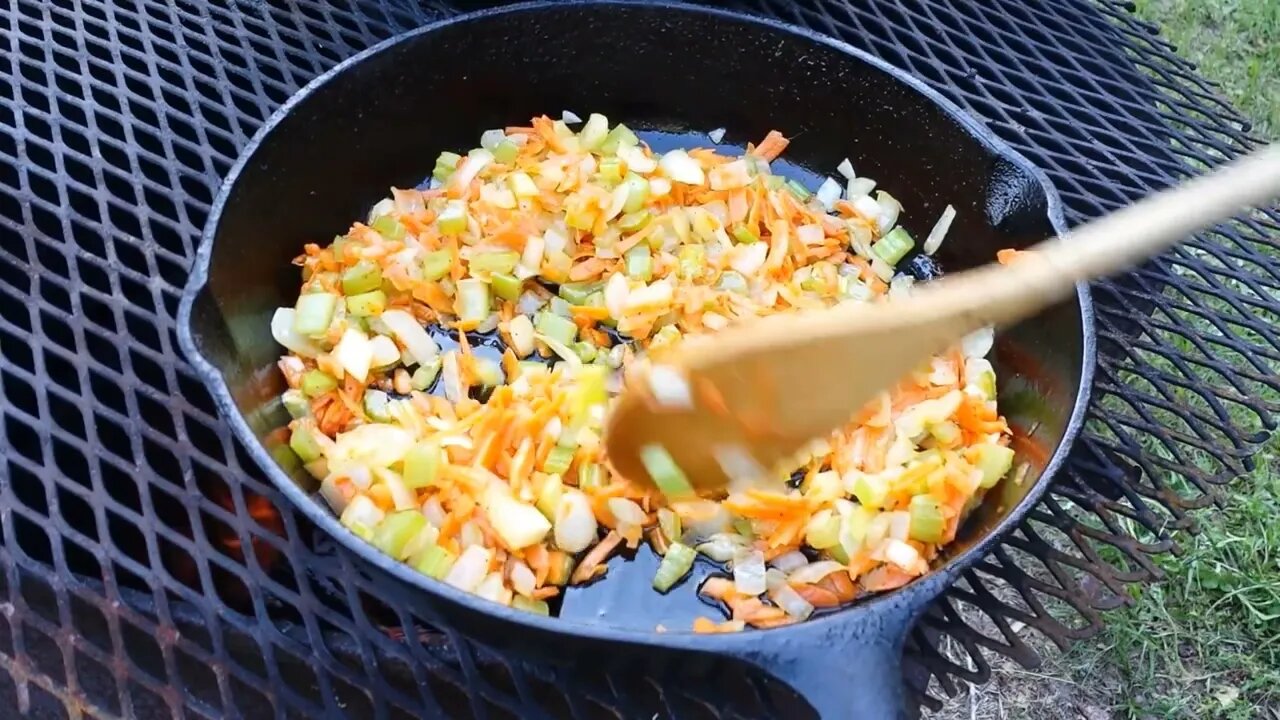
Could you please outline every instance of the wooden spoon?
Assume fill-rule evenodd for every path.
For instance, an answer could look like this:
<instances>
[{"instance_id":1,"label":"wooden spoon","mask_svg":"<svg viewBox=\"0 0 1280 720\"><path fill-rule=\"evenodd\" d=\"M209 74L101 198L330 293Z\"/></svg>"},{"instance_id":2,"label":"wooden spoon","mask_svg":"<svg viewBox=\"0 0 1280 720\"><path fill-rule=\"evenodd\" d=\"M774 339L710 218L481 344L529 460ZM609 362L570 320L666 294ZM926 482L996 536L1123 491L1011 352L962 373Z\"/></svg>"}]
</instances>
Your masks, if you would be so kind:
<instances>
[{"instance_id":1,"label":"wooden spoon","mask_svg":"<svg viewBox=\"0 0 1280 720\"><path fill-rule=\"evenodd\" d=\"M917 288L908 299L875 305L845 304L828 310L770 316L714 334L687 339L671 362L660 368L678 399L687 386L691 403L659 404L650 388L631 383L610 414L605 437L607 458L623 477L653 482L640 457L642 447L658 445L666 450L695 487L702 491L724 488L728 472L750 483L753 469L776 468L807 444L848 422L864 404L969 333L988 325L1003 326L1028 317L1072 293L1076 283L1121 271L1208 226L1280 195L1280 147L1277 143L1206 175L1076 228L1065 236L1040 243L1007 266L991 265L953 275ZM777 477L777 473L761 474L760 480Z\"/></svg>"}]
</instances>

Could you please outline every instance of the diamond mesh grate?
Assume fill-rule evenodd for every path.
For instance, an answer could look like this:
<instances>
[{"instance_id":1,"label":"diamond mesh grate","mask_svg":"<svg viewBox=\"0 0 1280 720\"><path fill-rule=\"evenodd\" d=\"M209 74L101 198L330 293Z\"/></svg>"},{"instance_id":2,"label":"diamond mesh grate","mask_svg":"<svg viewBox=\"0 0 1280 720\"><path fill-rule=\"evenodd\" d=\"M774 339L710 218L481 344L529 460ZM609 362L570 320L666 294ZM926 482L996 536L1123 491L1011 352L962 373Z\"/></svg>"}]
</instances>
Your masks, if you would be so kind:
<instances>
[{"instance_id":1,"label":"diamond mesh grate","mask_svg":"<svg viewBox=\"0 0 1280 720\"><path fill-rule=\"evenodd\" d=\"M0 705L41 717L716 717L772 716L788 706L771 683L718 667L697 689L656 677L531 667L479 647L439 624L401 587L372 579L356 559L322 538L272 490L218 420L208 396L177 353L174 320L179 295L218 181L267 115L313 75L374 42L455 11L443 3L384 0L201 3L190 0L87 0L59 4L17 0L0 8L0 451ZM1221 501L1220 486L1249 466L1251 454L1274 426L1280 357L1274 310L1280 274L1271 252L1280 216L1263 211L1203 235L1120 280L1096 286L1103 348L1088 431L1064 476L1024 525L940 601L910 638L907 669L920 704L935 708L963 682L986 682L993 651L1028 665L1038 661L1021 628L1031 627L1062 647L1099 630L1106 610L1126 603L1125 585L1159 577L1148 556L1173 549L1170 528L1194 529L1193 509ZM1048 171L1062 193L1073 223L1092 217L1256 144L1242 120L1154 32L1115 4L990 2L984 4L742 0L735 5L840 37L923 77Z\"/></svg>"}]
</instances>

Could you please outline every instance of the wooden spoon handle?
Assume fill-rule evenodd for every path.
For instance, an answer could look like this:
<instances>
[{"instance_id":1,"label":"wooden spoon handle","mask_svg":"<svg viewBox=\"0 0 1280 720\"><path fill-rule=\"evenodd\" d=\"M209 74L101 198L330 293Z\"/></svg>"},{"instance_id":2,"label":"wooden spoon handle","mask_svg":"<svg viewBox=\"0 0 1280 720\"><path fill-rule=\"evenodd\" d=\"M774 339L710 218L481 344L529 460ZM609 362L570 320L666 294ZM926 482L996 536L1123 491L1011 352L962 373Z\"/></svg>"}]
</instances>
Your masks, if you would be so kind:
<instances>
[{"instance_id":1,"label":"wooden spoon handle","mask_svg":"<svg viewBox=\"0 0 1280 720\"><path fill-rule=\"evenodd\" d=\"M1237 160L1208 175L1202 176L1071 230L1065 235L1039 244L1009 267L986 267L944 279L919 293L938 308L969 309L986 317L979 324L1012 322L1068 294L1075 283L1104 276L1124 269L1249 206L1263 203L1280 195L1280 143L1266 147Z\"/></svg>"}]
</instances>

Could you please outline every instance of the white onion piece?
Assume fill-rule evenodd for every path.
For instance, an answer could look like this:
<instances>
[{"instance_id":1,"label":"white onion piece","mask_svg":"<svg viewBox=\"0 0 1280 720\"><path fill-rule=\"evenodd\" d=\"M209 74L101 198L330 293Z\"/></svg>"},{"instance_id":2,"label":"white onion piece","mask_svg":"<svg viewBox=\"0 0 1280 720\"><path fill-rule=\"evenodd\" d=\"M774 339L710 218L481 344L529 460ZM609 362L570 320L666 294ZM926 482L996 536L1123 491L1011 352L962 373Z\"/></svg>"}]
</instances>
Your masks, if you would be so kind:
<instances>
[{"instance_id":1,"label":"white onion piece","mask_svg":"<svg viewBox=\"0 0 1280 720\"><path fill-rule=\"evenodd\" d=\"M371 487L372 481L372 474L369 468L363 465L355 465L346 468L340 472L334 472L335 477L339 475L345 476L349 480L358 488L362 490L367 490Z\"/></svg>"},{"instance_id":2,"label":"white onion piece","mask_svg":"<svg viewBox=\"0 0 1280 720\"><path fill-rule=\"evenodd\" d=\"M772 592L781 586L787 584L787 577L786 573L776 568L767 568L765 575L766 585L767 591Z\"/></svg>"},{"instance_id":3,"label":"white onion piece","mask_svg":"<svg viewBox=\"0 0 1280 720\"><path fill-rule=\"evenodd\" d=\"M492 551L481 545L472 545L467 547L445 576L444 582L460 589L470 592L474 591L486 577L492 557Z\"/></svg>"},{"instance_id":4,"label":"white onion piece","mask_svg":"<svg viewBox=\"0 0 1280 720\"><path fill-rule=\"evenodd\" d=\"M572 553L579 552L587 548L596 538L598 526L589 501L585 494L576 489L567 488L557 503L554 514L554 538L556 546L560 549Z\"/></svg>"},{"instance_id":5,"label":"white onion piece","mask_svg":"<svg viewBox=\"0 0 1280 720\"><path fill-rule=\"evenodd\" d=\"M421 364L431 361L439 355L439 347L423 327L409 312L399 309L390 309L383 312L380 319L391 331L412 357L415 364Z\"/></svg>"},{"instance_id":6,"label":"white onion piece","mask_svg":"<svg viewBox=\"0 0 1280 720\"><path fill-rule=\"evenodd\" d=\"M835 572L846 570L846 566L838 562L830 560L826 560L813 563L800 568L789 574L788 581L795 584L813 584L819 582L828 575Z\"/></svg>"},{"instance_id":7,"label":"white onion piece","mask_svg":"<svg viewBox=\"0 0 1280 720\"><path fill-rule=\"evenodd\" d=\"M722 127L711 130L708 134L708 138L714 143L719 144L723 139L727 131Z\"/></svg>"},{"instance_id":8,"label":"white onion piece","mask_svg":"<svg viewBox=\"0 0 1280 720\"><path fill-rule=\"evenodd\" d=\"M926 255L931 255L938 250L944 239L956 215L956 210L950 203L944 210L922 245L922 250Z\"/></svg>"},{"instance_id":9,"label":"white onion piece","mask_svg":"<svg viewBox=\"0 0 1280 720\"><path fill-rule=\"evenodd\" d=\"M371 367L384 367L398 362L401 357L401 352L392 339L384 335L376 335L369 340L369 345L371 353Z\"/></svg>"},{"instance_id":10,"label":"white onion piece","mask_svg":"<svg viewBox=\"0 0 1280 720\"><path fill-rule=\"evenodd\" d=\"M512 349L517 356L521 358L529 356L535 350L535 332L531 321L526 315L518 314L508 322L507 329L511 342Z\"/></svg>"},{"instance_id":11,"label":"white onion piece","mask_svg":"<svg viewBox=\"0 0 1280 720\"><path fill-rule=\"evenodd\" d=\"M880 205L872 198L867 195L863 195L851 201L855 211L866 220L872 222L876 222L880 214L881 210Z\"/></svg>"},{"instance_id":12,"label":"white onion piece","mask_svg":"<svg viewBox=\"0 0 1280 720\"><path fill-rule=\"evenodd\" d=\"M419 190L413 189L404 189L392 188L392 194L395 209L402 214L414 214L423 211L424 207L424 202L422 194Z\"/></svg>"},{"instance_id":13,"label":"white onion piece","mask_svg":"<svg viewBox=\"0 0 1280 720\"><path fill-rule=\"evenodd\" d=\"M545 253L565 253L568 246L569 239L568 228L563 223L557 222L548 227L542 236L544 241Z\"/></svg>"},{"instance_id":14,"label":"white onion piece","mask_svg":"<svg viewBox=\"0 0 1280 720\"><path fill-rule=\"evenodd\" d=\"M863 177L849 180L846 187L846 199L853 203L860 198L867 197L873 191L876 185L876 181L872 179Z\"/></svg>"},{"instance_id":15,"label":"white onion piece","mask_svg":"<svg viewBox=\"0 0 1280 720\"><path fill-rule=\"evenodd\" d=\"M739 444L715 444L711 449L714 458L725 475L734 484L752 485L766 477L767 472L747 447ZM731 487L729 492L733 492L736 488Z\"/></svg>"},{"instance_id":16,"label":"white onion piece","mask_svg":"<svg viewBox=\"0 0 1280 720\"><path fill-rule=\"evenodd\" d=\"M645 286L640 286L629 291L625 304L626 310L634 310L646 308L654 308L669 305L674 297L674 288L668 280L662 279ZM757 246L763 243L756 243Z\"/></svg>"},{"instance_id":17,"label":"white onion piece","mask_svg":"<svg viewBox=\"0 0 1280 720\"><path fill-rule=\"evenodd\" d=\"M618 216L622 211L630 195L630 185L624 182L619 184L612 192L610 205L605 209L604 220L609 221Z\"/></svg>"},{"instance_id":18,"label":"white onion piece","mask_svg":"<svg viewBox=\"0 0 1280 720\"><path fill-rule=\"evenodd\" d=\"M844 158L837 167L837 171L848 180L854 180L856 176L855 172L848 158Z\"/></svg>"},{"instance_id":19,"label":"white onion piece","mask_svg":"<svg viewBox=\"0 0 1280 720\"><path fill-rule=\"evenodd\" d=\"M532 290L526 290L520 297L517 303L516 309L519 314L526 315L532 315L546 304L545 298Z\"/></svg>"},{"instance_id":20,"label":"white onion piece","mask_svg":"<svg viewBox=\"0 0 1280 720\"><path fill-rule=\"evenodd\" d=\"M632 500L625 498L610 498L607 502L607 507L619 524L624 524L635 527L642 527L647 520L647 516L641 507Z\"/></svg>"},{"instance_id":21,"label":"white onion piece","mask_svg":"<svg viewBox=\"0 0 1280 720\"><path fill-rule=\"evenodd\" d=\"M509 605L512 599L512 591L505 587L501 573L493 572L486 576L474 590L474 594L481 598L505 605Z\"/></svg>"},{"instance_id":22,"label":"white onion piece","mask_svg":"<svg viewBox=\"0 0 1280 720\"><path fill-rule=\"evenodd\" d=\"M629 170L641 174L646 174L651 173L658 168L658 161L647 155L639 146L634 147L620 147L617 152L617 156L625 162Z\"/></svg>"},{"instance_id":23,"label":"white onion piece","mask_svg":"<svg viewBox=\"0 0 1280 720\"><path fill-rule=\"evenodd\" d=\"M776 557L771 561L771 565L784 573L788 574L809 564L808 558L801 552L797 550L793 550Z\"/></svg>"},{"instance_id":24,"label":"white onion piece","mask_svg":"<svg viewBox=\"0 0 1280 720\"><path fill-rule=\"evenodd\" d=\"M621 318L625 310L630 289L625 274L618 272L611 276L605 286L604 291L605 306L613 319L617 320Z\"/></svg>"},{"instance_id":25,"label":"white onion piece","mask_svg":"<svg viewBox=\"0 0 1280 720\"><path fill-rule=\"evenodd\" d=\"M769 592L769 598L789 616L797 620L806 620L812 613L815 608L787 584L783 584Z\"/></svg>"},{"instance_id":26,"label":"white onion piece","mask_svg":"<svg viewBox=\"0 0 1280 720\"><path fill-rule=\"evenodd\" d=\"M582 118L575 113L567 109L563 110L561 120L567 125L577 124L583 122Z\"/></svg>"},{"instance_id":27,"label":"white onion piece","mask_svg":"<svg viewBox=\"0 0 1280 720\"><path fill-rule=\"evenodd\" d=\"M733 573L735 589L740 593L750 596L756 596L762 594L767 590L765 574L766 570L763 553L758 550L748 550L744 548L736 551L733 557Z\"/></svg>"},{"instance_id":28,"label":"white onion piece","mask_svg":"<svg viewBox=\"0 0 1280 720\"><path fill-rule=\"evenodd\" d=\"M671 366L658 364L651 367L649 373L649 389L654 399L660 407L667 409L691 410L694 406L691 389L688 382L679 370Z\"/></svg>"},{"instance_id":29,"label":"white onion piece","mask_svg":"<svg viewBox=\"0 0 1280 720\"><path fill-rule=\"evenodd\" d=\"M572 367L577 367L582 365L581 359L576 352L560 341L540 333L535 333L534 338L543 343L553 352Z\"/></svg>"},{"instance_id":30,"label":"white onion piece","mask_svg":"<svg viewBox=\"0 0 1280 720\"><path fill-rule=\"evenodd\" d=\"M507 138L504 130L500 128L495 128L483 132L480 137L480 143L483 148L491 151Z\"/></svg>"},{"instance_id":31,"label":"white onion piece","mask_svg":"<svg viewBox=\"0 0 1280 720\"><path fill-rule=\"evenodd\" d=\"M369 211L367 219L370 224L377 218L391 213L395 208L395 201L391 198L384 198L375 204Z\"/></svg>"},{"instance_id":32,"label":"white onion piece","mask_svg":"<svg viewBox=\"0 0 1280 720\"><path fill-rule=\"evenodd\" d=\"M450 351L443 354L441 375L445 396L450 402L457 403L467 395L462 383L461 372L456 351Z\"/></svg>"},{"instance_id":33,"label":"white onion piece","mask_svg":"<svg viewBox=\"0 0 1280 720\"><path fill-rule=\"evenodd\" d=\"M748 278L753 277L763 265L767 257L768 249L768 244L763 242L756 242L734 247L730 254L729 263L731 268Z\"/></svg>"},{"instance_id":34,"label":"white onion piece","mask_svg":"<svg viewBox=\"0 0 1280 720\"><path fill-rule=\"evenodd\" d=\"M348 500L338 486L337 481L340 476L332 474L322 480L320 486L320 494L335 513L342 515L348 504Z\"/></svg>"},{"instance_id":35,"label":"white onion piece","mask_svg":"<svg viewBox=\"0 0 1280 720\"><path fill-rule=\"evenodd\" d=\"M517 560L513 562L508 574L511 586L515 592L527 597L531 595L536 588L536 577L534 573L525 562Z\"/></svg>"},{"instance_id":36,"label":"white onion piece","mask_svg":"<svg viewBox=\"0 0 1280 720\"><path fill-rule=\"evenodd\" d=\"M422 504L422 511L427 520L430 524L438 529L444 526L447 516L438 497L432 496Z\"/></svg>"},{"instance_id":37,"label":"white onion piece","mask_svg":"<svg viewBox=\"0 0 1280 720\"><path fill-rule=\"evenodd\" d=\"M880 208L880 213L876 220L881 233L887 233L897 222L900 213L902 209L901 203L897 201L894 197L887 192L883 191L878 191L876 196L877 202Z\"/></svg>"},{"instance_id":38,"label":"white onion piece","mask_svg":"<svg viewBox=\"0 0 1280 720\"><path fill-rule=\"evenodd\" d=\"M385 517L385 512L381 509L369 498L363 495L355 495L340 516L340 521L344 526L349 528L362 526L370 530L376 527Z\"/></svg>"},{"instance_id":39,"label":"white onion piece","mask_svg":"<svg viewBox=\"0 0 1280 720\"><path fill-rule=\"evenodd\" d=\"M361 331L352 327L348 327L333 351L333 357L346 373L350 374L362 383L367 381L368 374L373 361L373 350L369 338Z\"/></svg>"},{"instance_id":40,"label":"white onion piece","mask_svg":"<svg viewBox=\"0 0 1280 720\"><path fill-rule=\"evenodd\" d=\"M376 468L384 468L400 461L413 445L415 440L412 434L396 425L381 423L368 423L356 427L349 431L337 435L333 445L326 454L331 464L336 467L352 464L362 464Z\"/></svg>"},{"instance_id":41,"label":"white onion piece","mask_svg":"<svg viewBox=\"0 0 1280 720\"><path fill-rule=\"evenodd\" d=\"M825 237L825 233L821 225L815 224L807 224L796 227L796 234L798 239L805 245L818 245L823 243Z\"/></svg>"},{"instance_id":42,"label":"white onion piece","mask_svg":"<svg viewBox=\"0 0 1280 720\"><path fill-rule=\"evenodd\" d=\"M722 532L730 526L731 520L730 512L718 503L707 500L694 500L674 503L671 508L681 519L684 529L694 535L701 537L709 537Z\"/></svg>"},{"instance_id":43,"label":"white onion piece","mask_svg":"<svg viewBox=\"0 0 1280 720\"><path fill-rule=\"evenodd\" d=\"M899 299L907 297L911 294L916 279L913 276L902 274L898 274L893 277L889 284L888 295L890 299Z\"/></svg>"},{"instance_id":44,"label":"white onion piece","mask_svg":"<svg viewBox=\"0 0 1280 720\"><path fill-rule=\"evenodd\" d=\"M910 520L910 514L905 511L894 511L887 514L890 516L889 525L888 536L892 539L905 542L909 536Z\"/></svg>"},{"instance_id":45,"label":"white onion piece","mask_svg":"<svg viewBox=\"0 0 1280 720\"><path fill-rule=\"evenodd\" d=\"M842 189L839 183L828 176L817 190L815 196L818 201L827 211L831 211L834 207L835 202L840 199Z\"/></svg>"},{"instance_id":46,"label":"white onion piece","mask_svg":"<svg viewBox=\"0 0 1280 720\"><path fill-rule=\"evenodd\" d=\"M665 178L658 177L650 178L650 196L654 198L659 198L664 197L670 193L672 188L671 181Z\"/></svg>"},{"instance_id":47,"label":"white onion piece","mask_svg":"<svg viewBox=\"0 0 1280 720\"><path fill-rule=\"evenodd\" d=\"M700 553L717 562L727 562L733 559L736 552L749 546L747 541L743 536L727 533L716 533L706 541L697 545L696 550ZM686 529L697 534L696 530L686 526Z\"/></svg>"},{"instance_id":48,"label":"white onion piece","mask_svg":"<svg viewBox=\"0 0 1280 720\"><path fill-rule=\"evenodd\" d=\"M705 173L699 164L683 150L677 149L664 154L659 162L659 166L665 175L673 181L694 185L701 185L705 183Z\"/></svg>"},{"instance_id":49,"label":"white onion piece","mask_svg":"<svg viewBox=\"0 0 1280 720\"><path fill-rule=\"evenodd\" d=\"M965 336L961 341L962 352L966 358L974 359L985 358L991 351L994 341L994 328L989 326L975 331Z\"/></svg>"},{"instance_id":50,"label":"white onion piece","mask_svg":"<svg viewBox=\"0 0 1280 720\"><path fill-rule=\"evenodd\" d=\"M483 149L477 149L469 153L455 172L449 179L449 184L458 187L467 187L481 171L495 160L492 153Z\"/></svg>"},{"instance_id":51,"label":"white onion piece","mask_svg":"<svg viewBox=\"0 0 1280 720\"><path fill-rule=\"evenodd\" d=\"M916 549L905 541L892 538L886 540L882 552L886 561L908 572L919 570L923 559Z\"/></svg>"},{"instance_id":52,"label":"white onion piece","mask_svg":"<svg viewBox=\"0 0 1280 720\"><path fill-rule=\"evenodd\" d=\"M392 499L396 511L414 509L417 505L415 493L406 486L400 474L385 468L377 468L374 472L379 480L386 486Z\"/></svg>"},{"instance_id":53,"label":"white onion piece","mask_svg":"<svg viewBox=\"0 0 1280 720\"><path fill-rule=\"evenodd\" d=\"M306 337L299 334L294 330L294 323L296 312L293 308L279 307L274 313L270 324L273 337L278 343L297 355L305 357L314 357L321 353L321 349Z\"/></svg>"},{"instance_id":54,"label":"white onion piece","mask_svg":"<svg viewBox=\"0 0 1280 720\"><path fill-rule=\"evenodd\" d=\"M874 274L880 279L887 283L893 279L895 272L894 267L890 265L878 257L873 255L870 261L870 265Z\"/></svg>"}]
</instances>

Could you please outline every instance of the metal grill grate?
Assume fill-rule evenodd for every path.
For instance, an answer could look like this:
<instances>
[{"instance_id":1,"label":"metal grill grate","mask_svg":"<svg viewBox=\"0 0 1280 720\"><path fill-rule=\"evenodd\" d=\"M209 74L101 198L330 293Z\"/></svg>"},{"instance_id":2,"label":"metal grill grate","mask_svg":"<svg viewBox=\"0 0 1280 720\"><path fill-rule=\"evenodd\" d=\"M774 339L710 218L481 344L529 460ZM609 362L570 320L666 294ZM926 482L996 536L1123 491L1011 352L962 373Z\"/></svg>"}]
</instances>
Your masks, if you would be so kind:
<instances>
[{"instance_id":1,"label":"metal grill grate","mask_svg":"<svg viewBox=\"0 0 1280 720\"><path fill-rule=\"evenodd\" d=\"M172 318L214 189L241 147L272 110L319 71L385 37L455 11L444 3L385 0L202 3L191 0L81 0L75 4L16 0L0 8L0 445L5 461L0 476L0 705L39 717L466 717L756 716L777 714L788 700L767 683L720 669L699 689L630 674L537 669L478 647L437 624L401 588L371 579L354 558L316 535L271 489L236 445L177 351ZM1274 420L1280 349L1273 312L1280 272L1268 251L1280 231L1278 215L1265 211L1218 229L1097 291L1104 348L1090 425L1068 471L1027 523L937 605L911 638L908 667L920 702L933 707L961 681L987 681L989 651L1032 664L1037 656L1013 628L1028 625L1062 646L1099 630L1105 610L1125 603L1124 585L1159 576L1147 556L1172 549L1167 528L1194 526L1188 511L1219 500L1218 486L1241 472ZM1052 175L1075 222L1092 217L1253 144L1241 119L1153 33L1118 5L1075 2L928 3L742 0L736 6L828 32L914 72L978 116Z\"/></svg>"}]
</instances>

